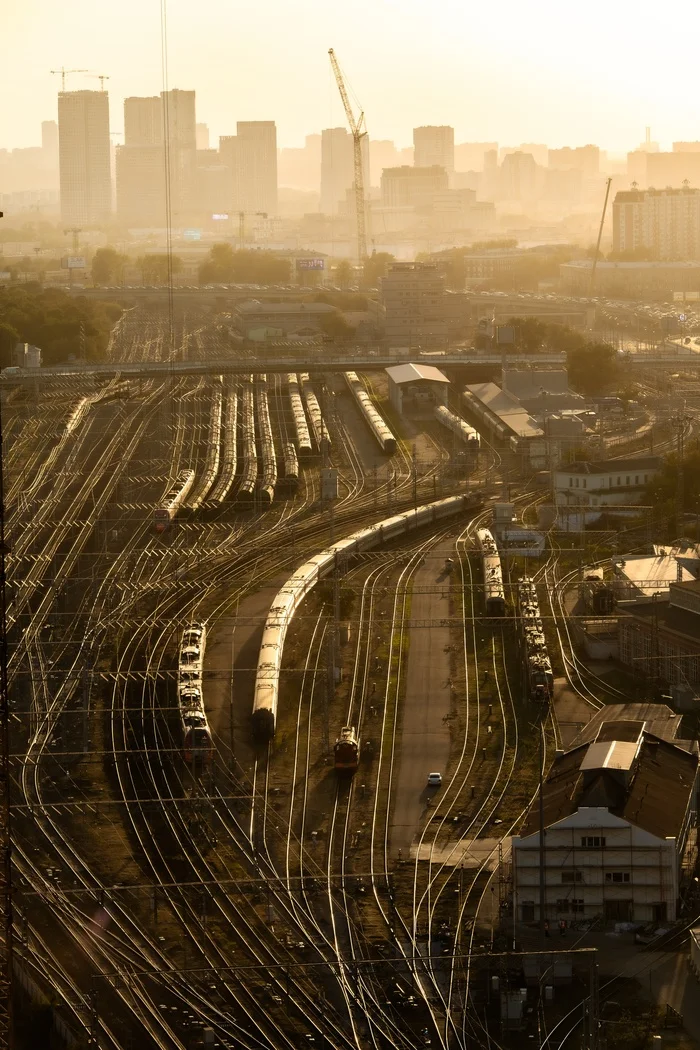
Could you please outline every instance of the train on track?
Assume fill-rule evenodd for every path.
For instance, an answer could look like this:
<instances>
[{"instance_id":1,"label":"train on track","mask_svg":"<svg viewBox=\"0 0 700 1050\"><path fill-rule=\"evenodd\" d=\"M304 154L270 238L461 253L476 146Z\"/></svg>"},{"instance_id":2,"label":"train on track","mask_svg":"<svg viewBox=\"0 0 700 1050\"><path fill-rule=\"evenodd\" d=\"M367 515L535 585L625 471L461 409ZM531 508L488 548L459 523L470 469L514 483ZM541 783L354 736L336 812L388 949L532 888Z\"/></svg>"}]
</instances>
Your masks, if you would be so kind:
<instances>
[{"instance_id":1,"label":"train on track","mask_svg":"<svg viewBox=\"0 0 700 1050\"><path fill-rule=\"evenodd\" d=\"M293 373L288 373L288 388L296 438L296 442L299 458L308 458L312 452L310 433L302 400L297 375Z\"/></svg>"},{"instance_id":2,"label":"train on track","mask_svg":"<svg viewBox=\"0 0 700 1050\"><path fill-rule=\"evenodd\" d=\"M360 747L356 729L352 726L343 726L334 744L334 768L339 775L350 775L355 773L358 766L360 754Z\"/></svg>"},{"instance_id":3,"label":"train on track","mask_svg":"<svg viewBox=\"0 0 700 1050\"><path fill-rule=\"evenodd\" d=\"M373 403L366 389L355 372L350 371L344 373L346 383L380 448L386 453L391 454L395 453L397 444L395 436Z\"/></svg>"},{"instance_id":4,"label":"train on track","mask_svg":"<svg viewBox=\"0 0 700 1050\"><path fill-rule=\"evenodd\" d=\"M183 757L189 765L203 767L209 765L213 756L213 743L203 702L203 665L206 640L206 627L202 624L190 624L184 630L181 638L178 661L178 708L182 731Z\"/></svg>"},{"instance_id":5,"label":"train on track","mask_svg":"<svg viewBox=\"0 0 700 1050\"><path fill-rule=\"evenodd\" d=\"M468 424L465 420L451 412L445 405L437 405L434 410L435 418L444 426L456 433L464 442L468 451L477 454L480 448L480 436L477 430Z\"/></svg>"},{"instance_id":6,"label":"train on track","mask_svg":"<svg viewBox=\"0 0 700 1050\"><path fill-rule=\"evenodd\" d=\"M496 543L490 530L484 528L477 530L477 539L481 554L483 578L485 612L490 616L505 616L506 609L505 592L503 583L501 561Z\"/></svg>"},{"instance_id":7,"label":"train on track","mask_svg":"<svg viewBox=\"0 0 700 1050\"><path fill-rule=\"evenodd\" d=\"M238 398L237 391L233 389L228 391L226 395L222 427L222 443L220 461L220 471L218 479L209 496L209 503L216 506L221 504L229 493L234 482L237 466L237 428Z\"/></svg>"},{"instance_id":8,"label":"train on track","mask_svg":"<svg viewBox=\"0 0 700 1050\"><path fill-rule=\"evenodd\" d=\"M331 444L328 429L322 415L319 403L311 385L308 373L301 373L299 377L308 415L318 450L322 454L328 454Z\"/></svg>"},{"instance_id":9,"label":"train on track","mask_svg":"<svg viewBox=\"0 0 700 1050\"><path fill-rule=\"evenodd\" d=\"M287 631L297 608L307 593L322 579L354 555L404 535L413 530L459 513L478 510L481 504L476 504L472 498L461 495L446 498L402 513L354 533L316 555L299 567L278 592L274 599L265 623L256 672L252 718L253 734L257 740L269 740L275 732L283 648Z\"/></svg>"},{"instance_id":10,"label":"train on track","mask_svg":"<svg viewBox=\"0 0 700 1050\"><path fill-rule=\"evenodd\" d=\"M195 482L195 472L191 469L185 469L180 472L163 499L154 510L154 524L156 531L163 532L174 519L185 502Z\"/></svg>"},{"instance_id":11,"label":"train on track","mask_svg":"<svg viewBox=\"0 0 700 1050\"><path fill-rule=\"evenodd\" d=\"M287 494L294 494L298 491L299 483L299 463L295 445L291 442L286 442L283 448L284 470L283 487Z\"/></svg>"},{"instance_id":12,"label":"train on track","mask_svg":"<svg viewBox=\"0 0 700 1050\"><path fill-rule=\"evenodd\" d=\"M259 506L268 506L273 502L277 483L277 462L269 410L266 374L256 376L255 404L261 453L262 470L258 493Z\"/></svg>"},{"instance_id":13,"label":"train on track","mask_svg":"<svg viewBox=\"0 0 700 1050\"><path fill-rule=\"evenodd\" d=\"M523 665L528 695L532 701L547 702L553 697L553 673L540 612L535 582L531 577L525 576L517 581L517 591L519 622Z\"/></svg>"},{"instance_id":14,"label":"train on track","mask_svg":"<svg viewBox=\"0 0 700 1050\"><path fill-rule=\"evenodd\" d=\"M254 502L258 471L258 464L255 435L253 378L251 374L243 377L241 404L241 431L242 473L237 492L237 502L245 506L251 506Z\"/></svg>"}]
</instances>

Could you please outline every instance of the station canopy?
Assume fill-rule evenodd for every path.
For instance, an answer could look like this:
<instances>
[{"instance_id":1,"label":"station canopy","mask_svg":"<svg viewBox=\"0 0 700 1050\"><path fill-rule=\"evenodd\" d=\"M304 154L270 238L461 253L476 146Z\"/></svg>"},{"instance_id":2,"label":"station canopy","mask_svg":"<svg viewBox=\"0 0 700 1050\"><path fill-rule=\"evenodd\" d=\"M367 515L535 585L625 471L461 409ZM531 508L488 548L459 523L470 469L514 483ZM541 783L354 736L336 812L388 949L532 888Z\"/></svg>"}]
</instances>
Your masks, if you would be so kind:
<instances>
[{"instance_id":1,"label":"station canopy","mask_svg":"<svg viewBox=\"0 0 700 1050\"><path fill-rule=\"evenodd\" d=\"M450 382L444 374L436 367L429 365L407 363L389 367L385 370L394 383L398 385L420 381L425 381L445 383Z\"/></svg>"}]
</instances>

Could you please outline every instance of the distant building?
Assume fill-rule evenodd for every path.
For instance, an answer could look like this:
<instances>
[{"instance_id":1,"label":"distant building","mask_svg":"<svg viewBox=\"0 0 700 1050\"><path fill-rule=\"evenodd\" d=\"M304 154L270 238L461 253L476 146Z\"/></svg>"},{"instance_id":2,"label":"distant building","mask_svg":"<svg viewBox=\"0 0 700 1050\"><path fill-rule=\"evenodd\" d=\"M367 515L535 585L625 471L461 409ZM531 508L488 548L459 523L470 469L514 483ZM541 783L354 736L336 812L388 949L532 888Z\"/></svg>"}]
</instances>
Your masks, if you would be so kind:
<instances>
[{"instance_id":1,"label":"distant building","mask_svg":"<svg viewBox=\"0 0 700 1050\"><path fill-rule=\"evenodd\" d=\"M613 203L613 252L646 251L660 260L692 260L700 258L700 190L687 188L677 189L662 189L634 190L618 192Z\"/></svg>"},{"instance_id":2,"label":"distant building","mask_svg":"<svg viewBox=\"0 0 700 1050\"><path fill-rule=\"evenodd\" d=\"M420 364L405 363L387 368L389 400L399 414L406 415L415 418L433 418L434 410L437 405L445 405L447 401L447 388L450 382L440 370L433 366Z\"/></svg>"},{"instance_id":3,"label":"distant building","mask_svg":"<svg viewBox=\"0 0 700 1050\"><path fill-rule=\"evenodd\" d=\"M150 97L129 97L124 99L124 146L129 147L147 147L162 146L163 140L163 102L160 96Z\"/></svg>"},{"instance_id":4,"label":"distant building","mask_svg":"<svg viewBox=\"0 0 700 1050\"><path fill-rule=\"evenodd\" d=\"M449 126L424 126L413 129L414 157L414 166L419 168L442 167L450 175L455 171L455 164L454 129Z\"/></svg>"},{"instance_id":5,"label":"distant building","mask_svg":"<svg viewBox=\"0 0 700 1050\"><path fill-rule=\"evenodd\" d=\"M321 130L321 164L320 209L323 214L334 215L338 213L340 202L344 200L348 189L352 187L354 180L353 140L349 132L342 127Z\"/></svg>"},{"instance_id":6,"label":"distant building","mask_svg":"<svg viewBox=\"0 0 700 1050\"><path fill-rule=\"evenodd\" d=\"M284 336L314 336L323 331L322 320L340 313L335 307L323 303L293 302L275 303L247 301L238 305L233 316L237 328L245 337L260 340L260 332L273 333L273 338L278 338L281 332Z\"/></svg>"},{"instance_id":7,"label":"distant building","mask_svg":"<svg viewBox=\"0 0 700 1050\"><path fill-rule=\"evenodd\" d=\"M525 202L534 200L538 193L538 166L532 153L519 150L504 156L498 175L499 192L502 199Z\"/></svg>"},{"instance_id":8,"label":"distant building","mask_svg":"<svg viewBox=\"0 0 700 1050\"><path fill-rule=\"evenodd\" d=\"M445 278L436 265L416 263L398 263L390 266L388 273L380 279L381 287L381 299L385 314L385 337L390 345L414 346L424 343L444 342L447 337L448 323L444 307L445 291Z\"/></svg>"},{"instance_id":9,"label":"distant building","mask_svg":"<svg viewBox=\"0 0 700 1050\"><path fill-rule=\"evenodd\" d=\"M165 183L164 150L161 145L145 146L118 146L116 150L116 199L117 215L120 221L132 227L163 227L167 225Z\"/></svg>"},{"instance_id":10,"label":"distant building","mask_svg":"<svg viewBox=\"0 0 700 1050\"><path fill-rule=\"evenodd\" d=\"M58 126L57 121L49 120L41 123L42 149L44 166L53 169L58 168L59 149Z\"/></svg>"},{"instance_id":11,"label":"distant building","mask_svg":"<svg viewBox=\"0 0 700 1050\"><path fill-rule=\"evenodd\" d=\"M596 270L596 294L602 296L663 301L671 298L674 292L700 291L700 261L654 262L623 261L619 262L598 262ZM562 289L575 295L589 296L592 263L586 259L559 265Z\"/></svg>"},{"instance_id":12,"label":"distant building","mask_svg":"<svg viewBox=\"0 0 700 1050\"><path fill-rule=\"evenodd\" d=\"M556 471L554 478L554 501L561 506L598 507L637 503L647 484L661 469L663 462L660 456L649 456L636 458L587 462L574 462Z\"/></svg>"},{"instance_id":13,"label":"distant building","mask_svg":"<svg viewBox=\"0 0 700 1050\"><path fill-rule=\"evenodd\" d=\"M498 152L498 142L468 142L455 145L454 150L454 160L455 170L459 172L468 172L472 171L479 172L483 171L485 166L485 156L487 152Z\"/></svg>"},{"instance_id":14,"label":"distant building","mask_svg":"<svg viewBox=\"0 0 700 1050\"><path fill-rule=\"evenodd\" d=\"M540 816L537 802L531 807L522 830L511 840L515 918L526 923L542 919L556 922L597 918L605 922L667 922L676 919L683 882L689 880L695 863L698 759L696 743L677 739L678 722L664 705L615 705L615 711L605 708L584 731L582 742L568 751L558 751L543 785L544 865L540 853ZM544 892L544 915L540 915L540 892Z\"/></svg>"},{"instance_id":15,"label":"distant building","mask_svg":"<svg viewBox=\"0 0 700 1050\"><path fill-rule=\"evenodd\" d=\"M572 148L568 147L548 150L547 164L550 169L565 171L574 169L580 170L585 177L598 176L600 168L600 150L598 146L592 145Z\"/></svg>"},{"instance_id":16,"label":"distant building","mask_svg":"<svg viewBox=\"0 0 700 1050\"><path fill-rule=\"evenodd\" d=\"M198 151L210 149L210 138L208 125L204 123L196 123L196 148Z\"/></svg>"},{"instance_id":17,"label":"distant building","mask_svg":"<svg viewBox=\"0 0 700 1050\"><path fill-rule=\"evenodd\" d=\"M237 126L234 177L237 209L249 213L264 212L271 216L278 212L277 143L275 121L238 121Z\"/></svg>"},{"instance_id":18,"label":"distant building","mask_svg":"<svg viewBox=\"0 0 700 1050\"><path fill-rule=\"evenodd\" d=\"M404 166L385 169L382 174L381 183L381 202L383 208L412 208L431 205L434 195L439 192L448 190L448 176L445 168L435 165L430 167Z\"/></svg>"},{"instance_id":19,"label":"distant building","mask_svg":"<svg viewBox=\"0 0 700 1050\"><path fill-rule=\"evenodd\" d=\"M618 618L620 660L642 677L659 680L671 688L697 697L700 689L700 579L669 583L667 593L660 592L637 600L618 603L616 610Z\"/></svg>"},{"instance_id":20,"label":"distant building","mask_svg":"<svg viewBox=\"0 0 700 1050\"><path fill-rule=\"evenodd\" d=\"M69 226L82 228L99 225L109 220L111 212L111 194L109 108L108 92L82 90L70 92L59 92L58 99L59 156L61 211L62 221Z\"/></svg>"}]
</instances>

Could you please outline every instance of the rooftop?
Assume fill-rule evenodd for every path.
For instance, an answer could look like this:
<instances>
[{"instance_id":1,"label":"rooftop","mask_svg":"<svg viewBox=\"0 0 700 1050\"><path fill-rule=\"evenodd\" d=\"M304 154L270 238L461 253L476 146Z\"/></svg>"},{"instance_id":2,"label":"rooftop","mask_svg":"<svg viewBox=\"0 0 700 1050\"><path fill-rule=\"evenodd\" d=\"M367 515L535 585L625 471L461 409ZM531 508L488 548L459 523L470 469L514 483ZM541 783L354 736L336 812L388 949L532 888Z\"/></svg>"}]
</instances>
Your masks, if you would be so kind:
<instances>
[{"instance_id":1,"label":"rooftop","mask_svg":"<svg viewBox=\"0 0 700 1050\"><path fill-rule=\"evenodd\" d=\"M496 416L518 436L528 438L544 436L544 432L524 408L520 404L516 398L492 382L467 385L465 389L484 404L487 409Z\"/></svg>"},{"instance_id":2,"label":"rooftop","mask_svg":"<svg viewBox=\"0 0 700 1050\"><path fill-rule=\"evenodd\" d=\"M550 769L544 788L544 821L546 828L586 807L603 807L609 809L611 813L659 838L674 837L681 834L694 787L698 762L697 755L644 731L636 756L627 766L600 765L596 748L609 755L609 743L584 744L556 758ZM538 806L534 805L528 813L522 835L532 835L539 830ZM615 748L636 749L636 743L612 742ZM622 779L618 773L622 767L628 774ZM592 753L590 763L584 768L587 756ZM621 751L621 757L627 757L626 751Z\"/></svg>"},{"instance_id":3,"label":"rooftop","mask_svg":"<svg viewBox=\"0 0 700 1050\"><path fill-rule=\"evenodd\" d=\"M237 309L239 313L248 314L284 314L297 313L301 315L317 315L328 314L337 312L335 307L326 303L310 302L263 302L256 300L248 300L238 305Z\"/></svg>"},{"instance_id":4,"label":"rooftop","mask_svg":"<svg viewBox=\"0 0 700 1050\"><path fill-rule=\"evenodd\" d=\"M428 365L417 365L410 363L387 367L385 370L394 383L399 385L422 380L444 383L450 382L447 378L438 368Z\"/></svg>"},{"instance_id":5,"label":"rooftop","mask_svg":"<svg viewBox=\"0 0 700 1050\"><path fill-rule=\"evenodd\" d=\"M621 473L628 471L647 471L660 469L662 465L662 457L654 456L632 458L623 458L611 460L604 460L588 462L576 462L569 465L562 473L591 475Z\"/></svg>"},{"instance_id":6,"label":"rooftop","mask_svg":"<svg viewBox=\"0 0 700 1050\"><path fill-rule=\"evenodd\" d=\"M644 731L686 750L697 749L694 741L678 739L682 717L666 705L646 702L633 703L609 704L597 711L586 725L581 730L573 742L575 747L595 741L638 741L640 734Z\"/></svg>"}]
</instances>

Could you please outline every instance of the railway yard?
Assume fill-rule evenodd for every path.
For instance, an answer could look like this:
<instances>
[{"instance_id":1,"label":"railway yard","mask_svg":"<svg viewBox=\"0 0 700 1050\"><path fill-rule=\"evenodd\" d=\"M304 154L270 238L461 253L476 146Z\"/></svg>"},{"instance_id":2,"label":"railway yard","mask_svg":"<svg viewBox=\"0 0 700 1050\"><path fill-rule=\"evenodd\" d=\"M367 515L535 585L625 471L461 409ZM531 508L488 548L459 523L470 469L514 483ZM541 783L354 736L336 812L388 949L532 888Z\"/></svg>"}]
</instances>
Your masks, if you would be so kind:
<instances>
[{"instance_id":1,"label":"railway yard","mask_svg":"<svg viewBox=\"0 0 700 1050\"><path fill-rule=\"evenodd\" d=\"M565 677L581 704L598 709L616 690L592 676L574 653L564 598L579 559L552 538L540 559L501 561L491 533L492 503L507 491L521 523L544 498L506 448L492 444L457 416L459 402L410 428L388 406L380 373L252 373L247 375L67 381L9 390L3 400L15 951L27 996L45 995L68 1045L114 1048L290 1048L479 1047L489 1045L489 958L509 948L507 843L537 795L539 774L562 744L550 701L555 676ZM172 319L128 312L114 330L109 354L118 361L221 358L224 337L207 316ZM337 499L322 498L322 484L337 485ZM566 1014L562 1032L579 1022Z\"/></svg>"}]
</instances>

